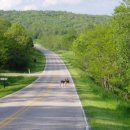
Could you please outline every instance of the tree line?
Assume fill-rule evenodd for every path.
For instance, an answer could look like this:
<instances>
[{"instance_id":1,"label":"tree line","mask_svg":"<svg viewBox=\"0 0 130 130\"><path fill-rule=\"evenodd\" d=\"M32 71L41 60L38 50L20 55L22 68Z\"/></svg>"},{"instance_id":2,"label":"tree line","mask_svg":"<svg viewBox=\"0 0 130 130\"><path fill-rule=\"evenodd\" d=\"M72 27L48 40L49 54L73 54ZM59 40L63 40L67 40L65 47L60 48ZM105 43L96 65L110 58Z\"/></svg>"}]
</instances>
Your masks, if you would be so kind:
<instances>
[{"instance_id":1,"label":"tree line","mask_svg":"<svg viewBox=\"0 0 130 130\"><path fill-rule=\"evenodd\" d=\"M0 16L7 18L11 23L20 22L26 29L27 27L28 32L33 39L34 40L44 45L45 47L59 49L64 49L68 50L70 47L70 45L80 32L89 25L92 24L96 25L104 22L111 18L108 16L89 15L85 14L76 14L68 12L60 11L35 11L31 10L33 11L0 11Z\"/></svg>"},{"instance_id":2,"label":"tree line","mask_svg":"<svg viewBox=\"0 0 130 130\"><path fill-rule=\"evenodd\" d=\"M12 24L8 21L1 17L0 18L0 51L0 69L4 69L19 70L25 69L27 67L30 55L31 49L33 44L32 40L25 29L20 23L16 23Z\"/></svg>"},{"instance_id":3,"label":"tree line","mask_svg":"<svg viewBox=\"0 0 130 130\"><path fill-rule=\"evenodd\" d=\"M85 31L82 32L74 42L72 48L73 51L78 58L82 67L83 70L87 73L97 82L106 88L106 89L111 90L127 99L128 99L129 95L128 90L130 87L130 18L130 0L124 0L121 4L121 5L115 8L114 13L110 21L104 24L96 26L92 26L88 27ZM119 91L122 90L122 92Z\"/></svg>"}]
</instances>

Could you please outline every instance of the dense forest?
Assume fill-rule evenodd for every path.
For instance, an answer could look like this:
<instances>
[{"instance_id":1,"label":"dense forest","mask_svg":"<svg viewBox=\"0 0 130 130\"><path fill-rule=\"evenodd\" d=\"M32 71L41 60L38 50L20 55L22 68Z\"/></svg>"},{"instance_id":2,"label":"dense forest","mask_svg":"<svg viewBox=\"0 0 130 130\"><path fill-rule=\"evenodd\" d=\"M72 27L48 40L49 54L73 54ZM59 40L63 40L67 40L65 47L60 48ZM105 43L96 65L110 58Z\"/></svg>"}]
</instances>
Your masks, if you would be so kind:
<instances>
[{"instance_id":1,"label":"dense forest","mask_svg":"<svg viewBox=\"0 0 130 130\"><path fill-rule=\"evenodd\" d=\"M75 38L76 38L78 34L84 30L88 26L95 25L103 23L109 19L111 18L108 16L98 16L83 14L76 14L67 12L59 11L0 11L0 15L8 20L12 23L19 22L27 29L33 39L38 39L38 42L43 43L44 43L44 46L49 47L53 48L62 49L66 49L70 48L70 45Z\"/></svg>"},{"instance_id":2,"label":"dense forest","mask_svg":"<svg viewBox=\"0 0 130 130\"><path fill-rule=\"evenodd\" d=\"M12 24L8 21L2 18L0 18L0 69L4 69L19 70L23 69L27 67L30 55L30 51L32 47L33 43L31 37L29 37L29 36L25 29L20 23L16 23Z\"/></svg>"}]
</instances>

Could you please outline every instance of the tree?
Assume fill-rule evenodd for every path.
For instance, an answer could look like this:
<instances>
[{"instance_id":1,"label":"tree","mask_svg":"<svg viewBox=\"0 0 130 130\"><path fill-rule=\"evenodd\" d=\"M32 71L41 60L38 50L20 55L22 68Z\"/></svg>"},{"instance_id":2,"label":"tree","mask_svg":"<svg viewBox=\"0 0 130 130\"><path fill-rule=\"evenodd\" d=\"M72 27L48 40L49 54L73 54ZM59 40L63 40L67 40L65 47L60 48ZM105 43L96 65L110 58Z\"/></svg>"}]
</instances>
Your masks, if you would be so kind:
<instances>
[{"instance_id":1,"label":"tree","mask_svg":"<svg viewBox=\"0 0 130 130\"><path fill-rule=\"evenodd\" d=\"M5 36L8 40L8 64L9 68L14 69L23 69L27 67L30 54L30 50L32 46L32 41L25 30L23 26L19 23L14 23L16 24L12 24L12 25L5 34Z\"/></svg>"},{"instance_id":2,"label":"tree","mask_svg":"<svg viewBox=\"0 0 130 130\"><path fill-rule=\"evenodd\" d=\"M81 62L81 65L86 72L91 76L98 82L100 83L106 88L112 89L116 87L124 89L129 85L130 81L129 82L130 74L130 23L129 19L130 15L130 0L124 0L122 4L118 7L115 10L115 12L110 22L99 26L89 28L85 31L77 38L73 44L73 50Z\"/></svg>"},{"instance_id":3,"label":"tree","mask_svg":"<svg viewBox=\"0 0 130 130\"><path fill-rule=\"evenodd\" d=\"M119 60L121 60L124 61L125 59L125 64L122 63L121 65L123 70L125 71L124 74L124 82L125 80L124 85L125 87L129 86L130 82L129 80L130 76L129 77L130 73L130 19L129 21L130 13L130 0L123 0L123 1L120 6L119 6L115 8L115 12L113 18L113 22L115 26L115 35L116 43L121 46L123 47L120 50L121 55L122 53L123 58Z\"/></svg>"},{"instance_id":4,"label":"tree","mask_svg":"<svg viewBox=\"0 0 130 130\"><path fill-rule=\"evenodd\" d=\"M4 67L5 67L7 59L7 54L6 41L6 37L5 39L4 34L10 26L11 25L10 22L9 22L6 20L0 17L0 69Z\"/></svg>"}]
</instances>

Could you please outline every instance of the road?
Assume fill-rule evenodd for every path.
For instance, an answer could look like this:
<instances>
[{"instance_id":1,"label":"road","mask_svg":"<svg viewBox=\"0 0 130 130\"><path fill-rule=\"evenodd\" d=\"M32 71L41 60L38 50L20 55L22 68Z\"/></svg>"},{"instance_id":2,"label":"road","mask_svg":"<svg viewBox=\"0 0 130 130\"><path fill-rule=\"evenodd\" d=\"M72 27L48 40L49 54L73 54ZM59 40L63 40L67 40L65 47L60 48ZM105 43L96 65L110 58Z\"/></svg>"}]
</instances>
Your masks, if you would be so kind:
<instances>
[{"instance_id":1,"label":"road","mask_svg":"<svg viewBox=\"0 0 130 130\"><path fill-rule=\"evenodd\" d=\"M46 60L46 64L45 69L42 73L37 80L30 85L23 89L15 93L0 99L0 129L3 130L89 130L88 125L84 116L84 113L78 96L73 82L69 72L62 60L60 59L58 55L50 51L37 46L38 49L45 54ZM64 79L65 78L69 78L70 80L70 84L66 86L60 86L60 80Z\"/></svg>"}]
</instances>

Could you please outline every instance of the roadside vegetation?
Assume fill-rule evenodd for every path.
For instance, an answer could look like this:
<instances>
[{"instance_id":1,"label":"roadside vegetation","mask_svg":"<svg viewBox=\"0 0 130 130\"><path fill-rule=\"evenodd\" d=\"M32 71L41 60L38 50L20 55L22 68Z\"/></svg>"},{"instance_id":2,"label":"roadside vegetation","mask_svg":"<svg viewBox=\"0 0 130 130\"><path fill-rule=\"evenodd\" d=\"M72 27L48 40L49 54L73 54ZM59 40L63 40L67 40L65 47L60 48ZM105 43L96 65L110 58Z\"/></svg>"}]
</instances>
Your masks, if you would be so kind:
<instances>
[{"instance_id":1,"label":"roadside vegetation","mask_svg":"<svg viewBox=\"0 0 130 130\"><path fill-rule=\"evenodd\" d=\"M97 84L93 78L89 77L89 74L85 72L81 69L77 59L72 51L58 51L58 52L63 60L64 60L72 76L76 86L76 88L80 97L85 113L88 119L89 125L90 125L92 130L130 130L130 101L127 101L127 102L121 97L117 95L112 93L111 91L107 90L100 86L100 84Z\"/></svg>"},{"instance_id":2,"label":"roadside vegetation","mask_svg":"<svg viewBox=\"0 0 130 130\"><path fill-rule=\"evenodd\" d=\"M123 1L123 2L120 6L115 8L115 12L113 16L110 21L102 25L100 25L93 27L88 28L88 29L80 34L77 39L73 42L72 49L78 59L79 62L82 70L89 74L90 77L94 79L95 82L101 86L106 90L110 91L125 99L126 101L130 99L130 94L129 90L130 86L130 40L129 36L130 28L130 22L128 18L130 17L130 0L126 0L128 1Z\"/></svg>"},{"instance_id":3,"label":"roadside vegetation","mask_svg":"<svg viewBox=\"0 0 130 130\"><path fill-rule=\"evenodd\" d=\"M33 44L31 37L29 37L29 36L25 29L20 23L16 23L12 24L4 19L2 18L0 18L0 48L1 46L0 53L0 70L4 69L17 70L24 70L28 65L29 59L31 55L31 52Z\"/></svg>"},{"instance_id":4,"label":"roadside vegetation","mask_svg":"<svg viewBox=\"0 0 130 130\"><path fill-rule=\"evenodd\" d=\"M17 22L12 24L8 21L3 18L0 17L0 55L0 73L7 72L28 72L29 69L32 72L42 71L44 67L44 65L43 67L45 60L44 62L43 54L40 52L39 52L33 48L33 43L32 39L29 35L25 29L21 24Z\"/></svg>"},{"instance_id":5,"label":"roadside vegetation","mask_svg":"<svg viewBox=\"0 0 130 130\"><path fill-rule=\"evenodd\" d=\"M2 69L1 68L0 73L4 74L2 73L25 73L25 74L29 73L30 70L30 73L42 72L44 70L45 64L45 58L43 54L39 51L35 49L32 49L31 51L31 55L29 59L28 65L25 69L21 70L14 70L6 69Z\"/></svg>"},{"instance_id":6,"label":"roadside vegetation","mask_svg":"<svg viewBox=\"0 0 130 130\"><path fill-rule=\"evenodd\" d=\"M36 80L36 77L25 77L20 76L16 77L7 77L8 79L9 80L5 81L5 83L3 81L0 81L0 97L3 97L7 95L15 92L21 89L30 84L35 80ZM5 84L5 88L4 85L4 83Z\"/></svg>"},{"instance_id":7,"label":"roadside vegetation","mask_svg":"<svg viewBox=\"0 0 130 130\"><path fill-rule=\"evenodd\" d=\"M28 65L28 69L30 69L30 73L41 72L44 70L45 64L46 60L45 62L45 58L43 54L44 53L42 53L39 51L35 49L33 49L31 55L30 60ZM27 69L26 71L28 72Z\"/></svg>"}]
</instances>

